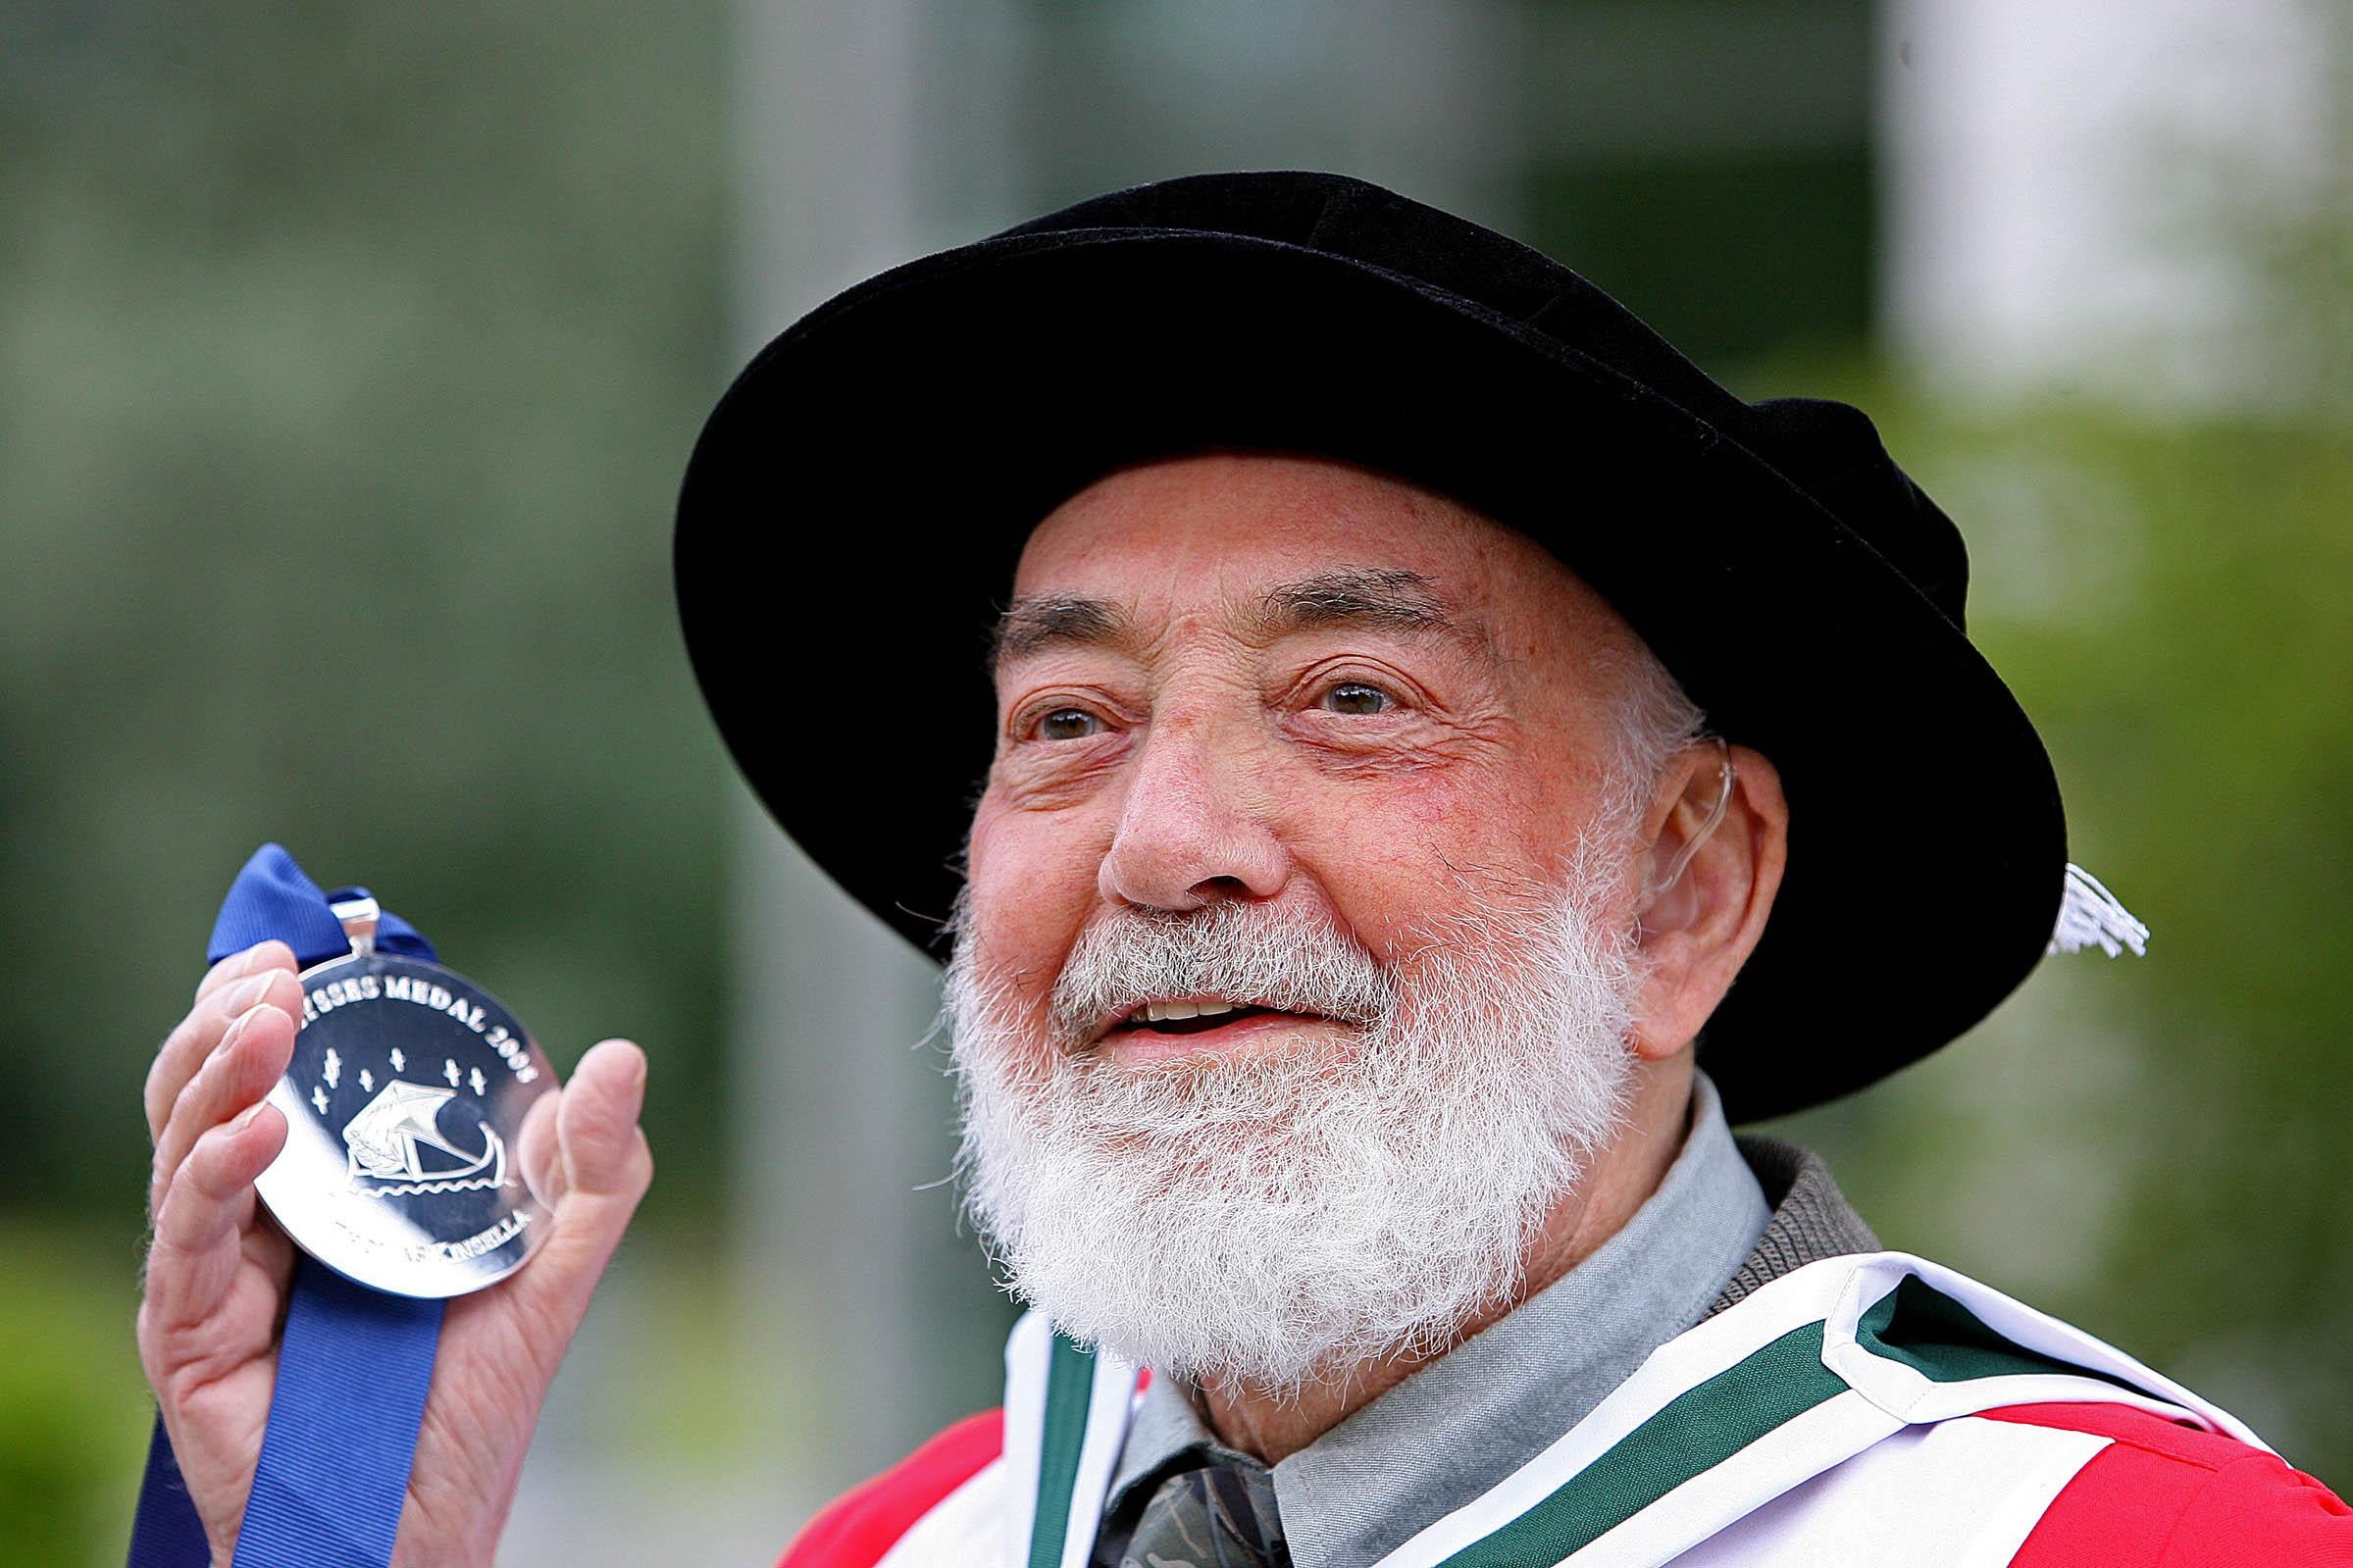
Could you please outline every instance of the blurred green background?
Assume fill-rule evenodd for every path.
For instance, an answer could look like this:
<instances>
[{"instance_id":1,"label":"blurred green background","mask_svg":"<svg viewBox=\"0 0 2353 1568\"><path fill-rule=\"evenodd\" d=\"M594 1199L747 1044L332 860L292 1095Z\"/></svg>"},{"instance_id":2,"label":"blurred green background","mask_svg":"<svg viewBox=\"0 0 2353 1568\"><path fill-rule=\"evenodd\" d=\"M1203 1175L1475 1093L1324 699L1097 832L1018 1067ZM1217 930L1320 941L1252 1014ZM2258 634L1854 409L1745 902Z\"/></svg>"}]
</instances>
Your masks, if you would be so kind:
<instances>
[{"instance_id":1,"label":"blurred green background","mask_svg":"<svg viewBox=\"0 0 2353 1568\"><path fill-rule=\"evenodd\" d=\"M2071 804L2074 851L2157 931L2146 961L2057 960L1971 1037L1893 1083L1784 1129L1822 1147L1880 1233L2072 1318L2202 1389L2334 1486L2353 1478L2353 1246L2345 1217L2353 863L2353 204L2340 34L2285 2L2248 38L2242 84L2295 56L2287 153L2162 123L2142 164L2017 163L2137 196L2130 225L2051 185L2014 242L2090 225L2185 261L2165 286L2076 278L2097 308L1966 311L1945 230L1977 195L1948 168L1984 64L1936 47L1970 9L1950 3L1378 5L614 3L188 8L22 0L0 12L0 1564L119 1561L149 1413L131 1342L146 1150L137 1090L154 1041L184 1006L220 889L257 841L281 838L324 881L365 880L530 1020L560 1064L613 1032L647 1042L659 1182L547 1417L504 1561L610 1556L675 1537L689 1561L766 1561L822 1495L991 1396L1002 1307L950 1213L946 1094L926 1055L920 970L881 956L878 1007L814 993L806 953L877 940L773 844L707 729L670 619L666 513L694 430L747 346L857 272L1124 181L1214 166L1319 164L1365 174L1504 225L1590 273L1744 393L1852 397L1972 541L1972 630L2046 733ZM913 1304L892 1329L914 1361L857 1423L839 1414L842 1258L883 1269ZM870 1208L809 1168L831 1137L889 1201ZM1858 922L1922 897L1896 843ZM1830 996L1791 1033L1869 1031ZM2161 107L2174 86L2156 50L2137 88ZM868 1060L893 1108L858 1120Z\"/></svg>"}]
</instances>

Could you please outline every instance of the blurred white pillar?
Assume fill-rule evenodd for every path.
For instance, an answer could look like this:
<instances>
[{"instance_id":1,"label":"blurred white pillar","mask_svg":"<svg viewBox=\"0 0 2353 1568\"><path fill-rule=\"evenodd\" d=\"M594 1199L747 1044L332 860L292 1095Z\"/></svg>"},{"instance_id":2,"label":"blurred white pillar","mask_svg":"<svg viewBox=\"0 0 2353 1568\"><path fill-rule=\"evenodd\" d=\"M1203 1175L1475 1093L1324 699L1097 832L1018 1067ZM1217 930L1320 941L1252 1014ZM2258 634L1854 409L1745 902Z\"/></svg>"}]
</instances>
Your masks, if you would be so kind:
<instances>
[{"instance_id":1,"label":"blurred white pillar","mask_svg":"<svg viewBox=\"0 0 2353 1568\"><path fill-rule=\"evenodd\" d=\"M807 309L864 276L907 258L918 228L915 178L917 32L925 0L742 0L737 50L738 305L745 348L754 347Z\"/></svg>"},{"instance_id":2,"label":"blurred white pillar","mask_svg":"<svg viewBox=\"0 0 2353 1568\"><path fill-rule=\"evenodd\" d=\"M780 1544L809 1503L903 1454L927 1420L946 1421L993 1398L997 1327L976 1250L956 1240L948 1192L949 1102L937 1056L916 1054L937 1010L933 969L825 879L745 795L739 810L732 1104L737 1255L742 1259L743 1363L757 1416L748 1437L787 1482L777 1520ZM909 257L920 247L916 160L921 0L743 0L737 45L740 360L796 317L850 282Z\"/></svg>"},{"instance_id":3,"label":"blurred white pillar","mask_svg":"<svg viewBox=\"0 0 2353 1568\"><path fill-rule=\"evenodd\" d=\"M2325 125L2330 61L2314 0L1887 0L1880 14L1879 137L1884 175L1883 289L1889 337L1937 387L1969 396L2051 388L2159 404L2240 400L2260 371L2245 354L2261 286L2247 256L2228 242L2233 222L2276 216L2310 176Z\"/></svg>"}]
</instances>

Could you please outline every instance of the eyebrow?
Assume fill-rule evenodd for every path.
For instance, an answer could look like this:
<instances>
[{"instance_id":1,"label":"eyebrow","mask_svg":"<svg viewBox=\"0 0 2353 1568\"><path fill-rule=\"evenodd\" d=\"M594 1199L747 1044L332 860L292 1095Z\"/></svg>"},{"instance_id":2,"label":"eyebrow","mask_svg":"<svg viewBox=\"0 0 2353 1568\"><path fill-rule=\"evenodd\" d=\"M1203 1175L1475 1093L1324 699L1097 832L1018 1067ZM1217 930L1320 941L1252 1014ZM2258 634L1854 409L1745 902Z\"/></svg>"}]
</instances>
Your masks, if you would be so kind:
<instances>
[{"instance_id":1,"label":"eyebrow","mask_svg":"<svg viewBox=\"0 0 2353 1568\"><path fill-rule=\"evenodd\" d=\"M1312 575L1270 588L1243 618L1243 632L1254 640L1269 641L1305 631L1342 627L1357 627L1416 636L1440 636L1491 654L1492 645L1483 629L1454 616L1434 581L1411 571L1373 568L1344 568ZM1058 646L1114 646L1132 639L1133 621L1116 601L1079 596L1036 595L1016 597L1000 614L989 637L992 667Z\"/></svg>"},{"instance_id":2,"label":"eyebrow","mask_svg":"<svg viewBox=\"0 0 2353 1568\"><path fill-rule=\"evenodd\" d=\"M1130 621L1118 605L1108 600L1070 596L1018 596L1000 614L990 635L990 661L993 667L1057 645L1100 645L1120 641L1129 631Z\"/></svg>"},{"instance_id":3,"label":"eyebrow","mask_svg":"<svg viewBox=\"0 0 2353 1568\"><path fill-rule=\"evenodd\" d=\"M1251 629L1265 639L1305 630L1351 626L1413 634L1430 633L1482 639L1456 621L1433 581L1419 574L1403 570L1350 568L1315 575L1271 588L1261 599Z\"/></svg>"}]
</instances>

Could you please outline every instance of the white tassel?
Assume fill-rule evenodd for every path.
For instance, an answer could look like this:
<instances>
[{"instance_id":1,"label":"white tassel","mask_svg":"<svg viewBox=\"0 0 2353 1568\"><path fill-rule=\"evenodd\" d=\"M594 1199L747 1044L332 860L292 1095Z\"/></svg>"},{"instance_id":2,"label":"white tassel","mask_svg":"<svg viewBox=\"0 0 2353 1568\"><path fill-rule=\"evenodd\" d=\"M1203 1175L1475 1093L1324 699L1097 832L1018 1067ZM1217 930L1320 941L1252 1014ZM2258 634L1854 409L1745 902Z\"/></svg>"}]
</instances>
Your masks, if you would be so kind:
<instances>
[{"instance_id":1,"label":"white tassel","mask_svg":"<svg viewBox=\"0 0 2353 1568\"><path fill-rule=\"evenodd\" d=\"M2072 953L2096 944L2113 959L2128 947L2135 955L2145 955L2149 928L2125 909L2099 881L2072 862L2066 866L2063 904L2046 953Z\"/></svg>"}]
</instances>

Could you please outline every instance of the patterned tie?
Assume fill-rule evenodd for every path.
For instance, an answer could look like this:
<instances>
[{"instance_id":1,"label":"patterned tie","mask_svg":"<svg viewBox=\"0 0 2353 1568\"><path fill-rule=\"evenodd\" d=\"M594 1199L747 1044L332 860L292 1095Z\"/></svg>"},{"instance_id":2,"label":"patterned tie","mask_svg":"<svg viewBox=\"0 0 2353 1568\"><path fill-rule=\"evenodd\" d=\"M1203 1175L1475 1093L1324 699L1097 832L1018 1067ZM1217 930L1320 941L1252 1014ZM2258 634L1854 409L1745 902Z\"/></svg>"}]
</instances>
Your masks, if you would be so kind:
<instances>
[{"instance_id":1,"label":"patterned tie","mask_svg":"<svg viewBox=\"0 0 2353 1568\"><path fill-rule=\"evenodd\" d=\"M1216 1463L1172 1474L1151 1495L1118 1560L1119 1568L1290 1568L1291 1559L1282 1536L1271 1473L1262 1465L1242 1461Z\"/></svg>"}]
</instances>

